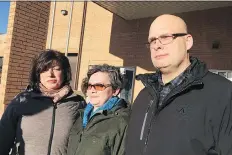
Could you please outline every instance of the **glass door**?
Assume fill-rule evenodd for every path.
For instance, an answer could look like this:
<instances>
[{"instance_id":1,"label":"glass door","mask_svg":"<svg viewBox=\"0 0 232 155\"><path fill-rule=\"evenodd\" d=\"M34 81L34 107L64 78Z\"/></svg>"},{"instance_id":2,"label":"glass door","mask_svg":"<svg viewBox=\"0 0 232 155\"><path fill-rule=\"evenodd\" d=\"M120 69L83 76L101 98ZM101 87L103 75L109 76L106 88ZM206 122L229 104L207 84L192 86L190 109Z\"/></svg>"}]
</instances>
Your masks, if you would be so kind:
<instances>
[{"instance_id":1,"label":"glass door","mask_svg":"<svg viewBox=\"0 0 232 155\"><path fill-rule=\"evenodd\" d=\"M133 96L134 84L135 78L135 74L136 68L134 67L120 67L120 71L124 78L124 83L123 88L120 93L119 96L124 99L130 103L132 103Z\"/></svg>"}]
</instances>

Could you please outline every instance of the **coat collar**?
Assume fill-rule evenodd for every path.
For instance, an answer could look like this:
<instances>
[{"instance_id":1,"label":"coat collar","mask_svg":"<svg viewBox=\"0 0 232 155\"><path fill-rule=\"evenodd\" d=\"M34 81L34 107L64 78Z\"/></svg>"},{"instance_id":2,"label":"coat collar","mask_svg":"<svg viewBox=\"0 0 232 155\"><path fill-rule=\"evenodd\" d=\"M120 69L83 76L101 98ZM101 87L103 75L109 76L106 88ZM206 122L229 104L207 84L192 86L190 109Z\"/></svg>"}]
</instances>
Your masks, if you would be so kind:
<instances>
[{"instance_id":1,"label":"coat collar","mask_svg":"<svg viewBox=\"0 0 232 155\"><path fill-rule=\"evenodd\" d=\"M200 60L194 57L190 57L190 60L191 64L184 72L184 76L185 76L189 79L194 79L198 80L205 76L208 71L208 70L205 63L200 61ZM160 72L158 70L156 73L152 73L140 74L136 76L136 80L141 80L144 84L146 88L146 84L154 84L158 83L158 77Z\"/></svg>"}]
</instances>

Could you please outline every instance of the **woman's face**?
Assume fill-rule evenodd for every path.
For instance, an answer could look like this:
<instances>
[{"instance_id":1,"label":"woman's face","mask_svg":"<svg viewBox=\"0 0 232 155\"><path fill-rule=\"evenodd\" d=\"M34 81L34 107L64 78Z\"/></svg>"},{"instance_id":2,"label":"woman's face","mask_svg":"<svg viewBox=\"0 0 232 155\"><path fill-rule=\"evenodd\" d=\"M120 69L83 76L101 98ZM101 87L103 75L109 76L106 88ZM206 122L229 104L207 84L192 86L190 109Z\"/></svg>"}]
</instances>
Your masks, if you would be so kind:
<instances>
[{"instance_id":1,"label":"woman's face","mask_svg":"<svg viewBox=\"0 0 232 155\"><path fill-rule=\"evenodd\" d=\"M101 72L97 72L93 74L92 74L89 80L88 85L87 94L89 102L93 105L95 109L101 106L109 99L113 96L116 96L119 92L119 90L113 90L111 84L110 79L108 75L108 73Z\"/></svg>"},{"instance_id":2,"label":"woman's face","mask_svg":"<svg viewBox=\"0 0 232 155\"><path fill-rule=\"evenodd\" d=\"M48 69L41 73L40 74L40 80L41 84L49 90L55 90L60 88L63 82L63 76L61 68L59 65L52 65L52 67L48 68Z\"/></svg>"}]
</instances>

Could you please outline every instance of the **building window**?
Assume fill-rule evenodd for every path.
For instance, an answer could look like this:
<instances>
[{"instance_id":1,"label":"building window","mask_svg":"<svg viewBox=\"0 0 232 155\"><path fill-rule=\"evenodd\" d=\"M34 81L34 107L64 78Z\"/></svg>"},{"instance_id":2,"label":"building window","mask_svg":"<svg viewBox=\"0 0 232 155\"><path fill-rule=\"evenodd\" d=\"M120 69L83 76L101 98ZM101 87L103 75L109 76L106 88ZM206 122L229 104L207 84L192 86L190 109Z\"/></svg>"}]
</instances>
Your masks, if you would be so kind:
<instances>
[{"instance_id":1,"label":"building window","mask_svg":"<svg viewBox=\"0 0 232 155\"><path fill-rule=\"evenodd\" d=\"M0 57L0 71L2 71L3 59L3 57Z\"/></svg>"},{"instance_id":2,"label":"building window","mask_svg":"<svg viewBox=\"0 0 232 155\"><path fill-rule=\"evenodd\" d=\"M133 97L134 87L135 75L136 71L136 67L120 67L120 71L121 73L124 77L124 83L123 88L119 95L120 97L124 99L130 103L132 103Z\"/></svg>"},{"instance_id":3,"label":"building window","mask_svg":"<svg viewBox=\"0 0 232 155\"><path fill-rule=\"evenodd\" d=\"M72 81L71 79L70 86L74 89L75 88L74 84L75 84L76 75L77 71L76 70L78 58L78 53L68 53L67 57L68 57L70 63L72 76Z\"/></svg>"},{"instance_id":4,"label":"building window","mask_svg":"<svg viewBox=\"0 0 232 155\"><path fill-rule=\"evenodd\" d=\"M230 80L231 82L232 80L232 70L221 70L213 69L208 70L214 73L224 77Z\"/></svg>"}]
</instances>

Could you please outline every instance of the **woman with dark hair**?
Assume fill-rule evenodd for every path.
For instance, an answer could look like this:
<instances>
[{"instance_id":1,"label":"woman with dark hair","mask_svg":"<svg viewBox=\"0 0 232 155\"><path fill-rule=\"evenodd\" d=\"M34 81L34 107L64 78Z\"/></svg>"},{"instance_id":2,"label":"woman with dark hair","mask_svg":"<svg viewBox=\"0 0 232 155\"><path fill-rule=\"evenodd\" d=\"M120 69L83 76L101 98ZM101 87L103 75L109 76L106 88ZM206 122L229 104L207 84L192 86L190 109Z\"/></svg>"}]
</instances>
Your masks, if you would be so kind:
<instances>
[{"instance_id":1,"label":"woman with dark hair","mask_svg":"<svg viewBox=\"0 0 232 155\"><path fill-rule=\"evenodd\" d=\"M67 148L69 132L75 120L78 116L77 110L85 107L85 100L80 96L74 94L69 84L71 80L71 71L68 59L60 52L52 50L45 50L34 59L30 77L30 84L26 90L16 96L7 107L1 119L0 126L0 155L7 155L11 154L18 155L65 155L67 152Z\"/></svg>"},{"instance_id":2,"label":"woman with dark hair","mask_svg":"<svg viewBox=\"0 0 232 155\"><path fill-rule=\"evenodd\" d=\"M118 95L122 87L123 83L122 75L120 73L119 68L112 66L106 65L98 65L94 66L88 71L87 76L83 81L82 85L82 89L83 93L87 93L88 98L89 102L85 109L78 110L81 117L78 118L71 129L68 146L68 155L123 155L125 152L124 146L130 111L130 107L124 100L119 98Z\"/></svg>"}]
</instances>

